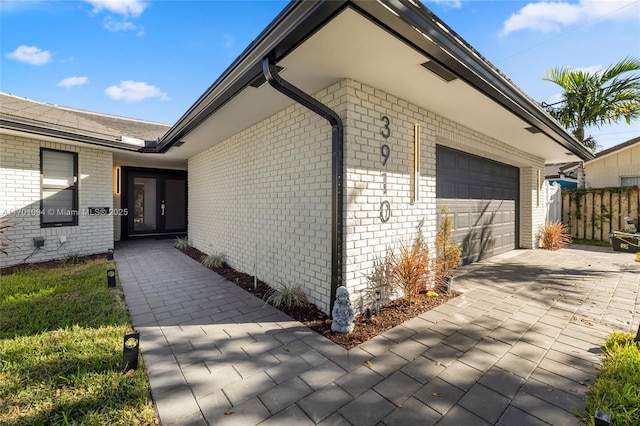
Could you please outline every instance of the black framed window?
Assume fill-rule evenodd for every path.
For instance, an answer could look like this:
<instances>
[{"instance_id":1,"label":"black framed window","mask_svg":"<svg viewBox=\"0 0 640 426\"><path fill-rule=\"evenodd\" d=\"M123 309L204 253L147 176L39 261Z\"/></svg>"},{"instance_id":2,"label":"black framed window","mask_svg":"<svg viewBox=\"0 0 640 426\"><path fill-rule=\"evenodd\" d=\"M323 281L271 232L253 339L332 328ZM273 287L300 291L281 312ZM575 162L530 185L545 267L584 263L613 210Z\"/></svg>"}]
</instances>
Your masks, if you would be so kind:
<instances>
[{"instance_id":1,"label":"black framed window","mask_svg":"<svg viewBox=\"0 0 640 426\"><path fill-rule=\"evenodd\" d=\"M74 226L78 224L78 162L77 153L41 148L40 156L41 190L41 227Z\"/></svg>"}]
</instances>

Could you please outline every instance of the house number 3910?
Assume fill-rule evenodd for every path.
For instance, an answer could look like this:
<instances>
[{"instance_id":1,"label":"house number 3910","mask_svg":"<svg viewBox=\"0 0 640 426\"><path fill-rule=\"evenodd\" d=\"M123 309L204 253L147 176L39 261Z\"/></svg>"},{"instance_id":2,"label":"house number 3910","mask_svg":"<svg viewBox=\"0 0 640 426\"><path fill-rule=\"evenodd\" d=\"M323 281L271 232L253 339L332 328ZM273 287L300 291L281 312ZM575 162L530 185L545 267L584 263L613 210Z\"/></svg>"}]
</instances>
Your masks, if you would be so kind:
<instances>
[{"instance_id":1,"label":"house number 3910","mask_svg":"<svg viewBox=\"0 0 640 426\"><path fill-rule=\"evenodd\" d=\"M391 207L389 201L385 200L380 203L380 218L381 222L385 223L391 218ZM381 145L380 150L382 161L382 166L386 168L386 166L391 154L391 149L387 143ZM385 140L389 138L391 134L391 130L389 126L390 122L389 118L386 116L382 116L381 119L384 123L380 132L381 135ZM383 183L383 194L387 195L387 172L382 172Z\"/></svg>"}]
</instances>

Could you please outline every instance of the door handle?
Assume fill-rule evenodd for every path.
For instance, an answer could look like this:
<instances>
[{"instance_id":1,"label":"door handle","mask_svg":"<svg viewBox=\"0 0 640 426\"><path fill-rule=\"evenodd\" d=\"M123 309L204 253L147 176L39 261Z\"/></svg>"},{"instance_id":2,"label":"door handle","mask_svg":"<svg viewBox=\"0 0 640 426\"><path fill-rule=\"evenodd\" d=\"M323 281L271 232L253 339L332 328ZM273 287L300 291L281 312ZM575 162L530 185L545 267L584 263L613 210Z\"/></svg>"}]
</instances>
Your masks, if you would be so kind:
<instances>
[{"instance_id":1,"label":"door handle","mask_svg":"<svg viewBox=\"0 0 640 426\"><path fill-rule=\"evenodd\" d=\"M161 215L164 216L165 214L165 203L166 202L162 201L161 206Z\"/></svg>"}]
</instances>

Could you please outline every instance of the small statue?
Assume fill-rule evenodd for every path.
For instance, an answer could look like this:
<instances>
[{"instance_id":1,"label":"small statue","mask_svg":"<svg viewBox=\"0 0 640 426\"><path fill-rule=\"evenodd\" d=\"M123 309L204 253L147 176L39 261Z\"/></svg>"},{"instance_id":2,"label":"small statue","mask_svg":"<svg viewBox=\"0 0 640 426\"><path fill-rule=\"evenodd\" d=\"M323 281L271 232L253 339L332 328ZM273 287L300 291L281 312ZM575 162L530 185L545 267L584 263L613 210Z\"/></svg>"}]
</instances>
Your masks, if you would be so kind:
<instances>
[{"instance_id":1,"label":"small statue","mask_svg":"<svg viewBox=\"0 0 640 426\"><path fill-rule=\"evenodd\" d=\"M331 327L332 331L346 334L352 332L355 326L353 322L354 316L354 311L351 305L348 289L345 286L339 286L336 292L336 300L332 312L333 321Z\"/></svg>"}]
</instances>

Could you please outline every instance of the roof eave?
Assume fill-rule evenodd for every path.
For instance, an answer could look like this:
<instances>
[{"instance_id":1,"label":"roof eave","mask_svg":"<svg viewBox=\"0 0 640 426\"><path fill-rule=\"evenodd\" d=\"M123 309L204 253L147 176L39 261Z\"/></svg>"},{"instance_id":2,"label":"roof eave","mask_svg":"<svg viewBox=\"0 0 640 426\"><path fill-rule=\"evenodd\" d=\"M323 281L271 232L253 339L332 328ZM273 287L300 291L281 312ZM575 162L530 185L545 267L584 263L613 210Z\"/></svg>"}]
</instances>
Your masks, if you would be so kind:
<instances>
[{"instance_id":1,"label":"roof eave","mask_svg":"<svg viewBox=\"0 0 640 426\"><path fill-rule=\"evenodd\" d=\"M565 129L538 104L530 98L467 43L453 30L422 4L409 0L388 0L384 6L393 9L415 34L403 34L404 38L419 48L421 35L415 28L425 32L443 50L443 54L434 58L459 77L527 122L580 158L585 161L594 158L594 154ZM379 3L359 0L355 2L370 9ZM426 51L428 56L434 56Z\"/></svg>"},{"instance_id":2,"label":"roof eave","mask_svg":"<svg viewBox=\"0 0 640 426\"><path fill-rule=\"evenodd\" d=\"M4 129L36 135L92 145L121 150L136 152L140 151L140 147L124 144L115 140L105 139L89 135L49 128L21 122L9 120L2 118L0 121L0 129Z\"/></svg>"},{"instance_id":3,"label":"roof eave","mask_svg":"<svg viewBox=\"0 0 640 426\"><path fill-rule=\"evenodd\" d=\"M425 7L410 0L390 0L383 4L369 0L341 1L330 1L326 0L306 1L293 0L242 53L160 140L153 152L165 152L172 146L235 96L260 74L262 58L273 53L277 59L285 55L311 35L327 20L347 6L352 6L367 15L414 47L448 68L463 80L539 130L582 160L589 161L595 155L568 132L539 105L528 97L445 24ZM442 50L439 55L425 51L423 47L427 40L416 28L429 36Z\"/></svg>"}]
</instances>

